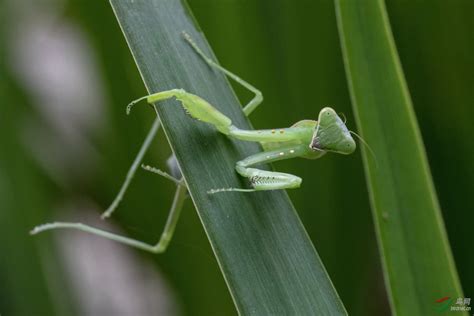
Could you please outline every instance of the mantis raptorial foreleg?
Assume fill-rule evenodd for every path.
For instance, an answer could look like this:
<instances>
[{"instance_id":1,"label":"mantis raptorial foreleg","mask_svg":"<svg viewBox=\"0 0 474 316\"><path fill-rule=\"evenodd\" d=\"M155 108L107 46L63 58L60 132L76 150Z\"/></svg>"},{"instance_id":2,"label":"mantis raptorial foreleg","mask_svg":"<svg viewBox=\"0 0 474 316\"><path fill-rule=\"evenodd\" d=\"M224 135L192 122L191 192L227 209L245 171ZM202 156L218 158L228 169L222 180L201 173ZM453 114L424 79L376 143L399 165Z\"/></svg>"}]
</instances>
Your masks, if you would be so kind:
<instances>
[{"instance_id":1,"label":"mantis raptorial foreleg","mask_svg":"<svg viewBox=\"0 0 474 316\"><path fill-rule=\"evenodd\" d=\"M294 175L286 173L262 170L249 167L262 163L268 163L280 160L292 158L300 156L304 150L303 145L294 145L276 150L263 152L252 155L243 160L237 162L236 167L236 171L242 176L248 178L253 187L252 189L229 188L213 189L207 192L212 193L235 191L240 192L250 192L264 190L271 190L291 188L296 188L300 186L302 179Z\"/></svg>"}]
</instances>

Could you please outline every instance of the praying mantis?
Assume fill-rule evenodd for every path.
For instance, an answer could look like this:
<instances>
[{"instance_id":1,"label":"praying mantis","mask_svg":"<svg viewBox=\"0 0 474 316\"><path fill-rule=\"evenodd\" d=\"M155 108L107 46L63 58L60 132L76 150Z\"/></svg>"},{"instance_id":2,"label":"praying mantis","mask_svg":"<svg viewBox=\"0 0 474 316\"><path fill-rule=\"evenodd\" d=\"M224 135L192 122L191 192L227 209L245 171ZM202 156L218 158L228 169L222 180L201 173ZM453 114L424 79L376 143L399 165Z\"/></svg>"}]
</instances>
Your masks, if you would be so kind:
<instances>
[{"instance_id":1,"label":"praying mantis","mask_svg":"<svg viewBox=\"0 0 474 316\"><path fill-rule=\"evenodd\" d=\"M182 89L172 89L151 94L131 102L127 107L127 115L136 103L144 101L152 105L157 102L173 98L177 99L188 114L193 118L212 126L219 132L233 138L244 141L259 142L264 150L237 162L235 168L237 173L249 180L252 188L212 188L206 192L212 194L227 192L248 192L296 188L300 187L302 181L301 177L286 173L257 169L255 165L298 157L310 159L317 159L330 152L348 155L354 152L356 148L356 144L350 133L357 135L348 130L344 122L332 108L326 106L319 112L318 120L302 120L287 128L256 130L245 130L234 126L230 118L216 109L213 105L197 95L189 93ZM165 251L172 237L185 200L187 196L187 188L183 178L178 170L171 174L149 166L141 165L144 169L160 175L174 182L177 188L164 230L158 243L153 245L106 231L81 223L59 222L49 223L37 226L29 233L36 234L47 230L58 229L74 229L83 231L107 238L130 246L154 253L161 253ZM254 97L242 110L247 117L263 102L263 95L259 90L233 73L217 64L212 59L208 58L187 33L183 32L183 37L194 51L212 68L222 72L235 81L254 93ZM148 134L135 160L130 168L126 178L118 194L108 209L102 214L102 218L110 217L121 201L142 159L161 125L157 118Z\"/></svg>"}]
</instances>

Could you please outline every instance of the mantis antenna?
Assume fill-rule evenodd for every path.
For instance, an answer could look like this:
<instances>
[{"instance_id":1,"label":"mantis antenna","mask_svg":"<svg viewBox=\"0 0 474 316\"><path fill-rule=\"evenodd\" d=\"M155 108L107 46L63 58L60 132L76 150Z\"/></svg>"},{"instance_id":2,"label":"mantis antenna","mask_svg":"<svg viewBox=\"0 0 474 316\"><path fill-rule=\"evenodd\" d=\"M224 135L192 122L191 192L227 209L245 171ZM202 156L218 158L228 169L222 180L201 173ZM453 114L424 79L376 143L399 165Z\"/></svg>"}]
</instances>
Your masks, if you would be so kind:
<instances>
[{"instance_id":1,"label":"mantis antenna","mask_svg":"<svg viewBox=\"0 0 474 316\"><path fill-rule=\"evenodd\" d=\"M343 112L339 112L338 115L342 116L344 120L343 121L345 125L347 121L347 119L344 113Z\"/></svg>"},{"instance_id":2,"label":"mantis antenna","mask_svg":"<svg viewBox=\"0 0 474 316\"><path fill-rule=\"evenodd\" d=\"M368 144L363 138L356 133L352 131L348 131L352 134L358 138L361 142L362 143L366 146L374 160L376 167L377 169L378 167L378 162L375 154L371 147Z\"/></svg>"}]
</instances>

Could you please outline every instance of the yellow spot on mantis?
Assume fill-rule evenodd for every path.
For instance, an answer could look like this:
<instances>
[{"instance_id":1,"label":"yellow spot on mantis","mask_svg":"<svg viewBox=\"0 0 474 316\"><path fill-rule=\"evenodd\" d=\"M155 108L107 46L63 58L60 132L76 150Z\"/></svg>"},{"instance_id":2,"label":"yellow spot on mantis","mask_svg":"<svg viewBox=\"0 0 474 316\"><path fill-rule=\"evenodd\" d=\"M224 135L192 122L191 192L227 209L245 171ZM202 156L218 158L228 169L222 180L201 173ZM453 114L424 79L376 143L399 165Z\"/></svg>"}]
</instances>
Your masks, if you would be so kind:
<instances>
[{"instance_id":1,"label":"yellow spot on mantis","mask_svg":"<svg viewBox=\"0 0 474 316\"><path fill-rule=\"evenodd\" d=\"M274 129L270 132L273 134L275 134L276 131Z\"/></svg>"},{"instance_id":2,"label":"yellow spot on mantis","mask_svg":"<svg viewBox=\"0 0 474 316\"><path fill-rule=\"evenodd\" d=\"M280 152L279 155L282 156L284 155L284 152Z\"/></svg>"},{"instance_id":3,"label":"yellow spot on mantis","mask_svg":"<svg viewBox=\"0 0 474 316\"><path fill-rule=\"evenodd\" d=\"M280 133L283 134L284 132L283 128L282 130L281 128Z\"/></svg>"},{"instance_id":4,"label":"yellow spot on mantis","mask_svg":"<svg viewBox=\"0 0 474 316\"><path fill-rule=\"evenodd\" d=\"M292 148L292 150L290 150L290 153L294 153L295 152Z\"/></svg>"}]
</instances>

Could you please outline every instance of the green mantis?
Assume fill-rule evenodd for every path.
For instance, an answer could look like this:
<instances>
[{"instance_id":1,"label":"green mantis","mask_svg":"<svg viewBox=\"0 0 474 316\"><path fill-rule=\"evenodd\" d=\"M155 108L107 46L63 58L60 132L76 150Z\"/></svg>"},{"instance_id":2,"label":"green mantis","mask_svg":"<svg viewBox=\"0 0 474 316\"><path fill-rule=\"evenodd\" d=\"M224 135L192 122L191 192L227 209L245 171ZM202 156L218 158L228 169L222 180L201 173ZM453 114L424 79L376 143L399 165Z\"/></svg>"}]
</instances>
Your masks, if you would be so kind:
<instances>
[{"instance_id":1,"label":"green mantis","mask_svg":"<svg viewBox=\"0 0 474 316\"><path fill-rule=\"evenodd\" d=\"M153 104L163 100L174 98L178 100L186 112L193 118L212 126L219 132L236 139L244 141L259 142L265 151L250 156L236 163L235 169L242 176L249 180L251 188L209 188L207 194L214 194L224 192L246 192L298 188L302 182L301 178L291 174L258 169L255 165L299 157L310 159L317 159L329 152L344 154L350 154L355 150L356 146L350 132L343 121L332 108L326 107L319 112L318 120L302 120L287 128L260 130L244 130L234 126L230 118L226 116L205 100L198 96L187 92L182 89L173 89L152 94L138 99L130 103L127 107L127 115L136 103L143 101ZM147 166L141 166L146 170L156 173L174 182L177 187L174 199L166 225L159 242L153 245L98 229L84 224L59 222L45 224L36 227L30 232L33 234L52 229L72 228L98 235L131 246L155 253L160 253L166 250L174 231L187 194L187 187L179 171L172 175L158 169ZM254 98L242 109L247 117L262 103L263 97L260 91L236 75L222 67L206 56L188 35L183 32L184 38L209 66L222 72L255 94ZM103 213L102 218L109 217L118 206L142 159L160 125L158 118L153 125L135 160L130 169L119 193L109 208Z\"/></svg>"}]
</instances>

